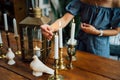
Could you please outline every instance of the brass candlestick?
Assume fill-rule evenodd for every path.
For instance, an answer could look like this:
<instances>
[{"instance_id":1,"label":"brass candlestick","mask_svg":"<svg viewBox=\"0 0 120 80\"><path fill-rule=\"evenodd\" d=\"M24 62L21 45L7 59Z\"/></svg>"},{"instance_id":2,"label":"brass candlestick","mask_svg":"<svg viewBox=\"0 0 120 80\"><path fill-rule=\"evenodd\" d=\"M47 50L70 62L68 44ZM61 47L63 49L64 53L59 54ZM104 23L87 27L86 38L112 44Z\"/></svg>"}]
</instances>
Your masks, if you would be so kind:
<instances>
[{"instance_id":1,"label":"brass candlestick","mask_svg":"<svg viewBox=\"0 0 120 80\"><path fill-rule=\"evenodd\" d=\"M9 36L9 32L8 31L4 31L6 32L6 36L8 45L8 48L10 48L10 43Z\"/></svg>"},{"instance_id":2,"label":"brass candlestick","mask_svg":"<svg viewBox=\"0 0 120 80\"><path fill-rule=\"evenodd\" d=\"M51 76L47 79L50 80L64 80L63 76L58 74L58 67L57 69L58 65L58 59L55 59L55 70L54 75Z\"/></svg>"},{"instance_id":3,"label":"brass candlestick","mask_svg":"<svg viewBox=\"0 0 120 80\"><path fill-rule=\"evenodd\" d=\"M63 48L59 48L59 69L64 70L62 69L66 69L66 67L64 63L63 56Z\"/></svg>"},{"instance_id":4,"label":"brass candlestick","mask_svg":"<svg viewBox=\"0 0 120 80\"><path fill-rule=\"evenodd\" d=\"M75 45L68 45L67 51L69 58L69 63L68 67L69 69L73 69L73 67L72 62L73 58L77 58L75 56L76 50L75 49Z\"/></svg>"},{"instance_id":5,"label":"brass candlestick","mask_svg":"<svg viewBox=\"0 0 120 80\"><path fill-rule=\"evenodd\" d=\"M19 48L19 44L18 39L19 36L15 36L15 38L17 46L17 51L15 53L19 55L20 53L21 55L21 52Z\"/></svg>"},{"instance_id":6,"label":"brass candlestick","mask_svg":"<svg viewBox=\"0 0 120 80\"><path fill-rule=\"evenodd\" d=\"M0 59L4 57L3 56L2 49L3 45L4 44L0 43Z\"/></svg>"}]
</instances>

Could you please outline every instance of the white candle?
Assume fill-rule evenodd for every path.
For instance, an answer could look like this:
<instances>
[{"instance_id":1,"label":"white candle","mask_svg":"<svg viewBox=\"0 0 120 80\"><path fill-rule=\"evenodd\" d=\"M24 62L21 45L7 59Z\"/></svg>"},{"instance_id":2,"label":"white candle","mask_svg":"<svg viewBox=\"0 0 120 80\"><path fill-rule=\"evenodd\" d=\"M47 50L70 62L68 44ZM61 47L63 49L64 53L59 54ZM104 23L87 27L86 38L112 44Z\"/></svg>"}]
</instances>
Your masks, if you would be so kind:
<instances>
[{"instance_id":1,"label":"white candle","mask_svg":"<svg viewBox=\"0 0 120 80\"><path fill-rule=\"evenodd\" d=\"M4 21L5 31L8 31L8 27L7 18L7 14L5 13L3 14L4 18Z\"/></svg>"},{"instance_id":2,"label":"white candle","mask_svg":"<svg viewBox=\"0 0 120 80\"><path fill-rule=\"evenodd\" d=\"M17 26L15 17L13 20L14 31L14 35L17 36L18 36Z\"/></svg>"},{"instance_id":3,"label":"white candle","mask_svg":"<svg viewBox=\"0 0 120 80\"><path fill-rule=\"evenodd\" d=\"M75 29L75 24L76 23L72 22L71 31L71 39L70 37L71 41L71 44L75 43L74 42Z\"/></svg>"},{"instance_id":4,"label":"white candle","mask_svg":"<svg viewBox=\"0 0 120 80\"><path fill-rule=\"evenodd\" d=\"M35 46L34 50L36 55L39 57L41 56L40 48L36 46Z\"/></svg>"},{"instance_id":5,"label":"white candle","mask_svg":"<svg viewBox=\"0 0 120 80\"><path fill-rule=\"evenodd\" d=\"M63 39L62 32L62 28L60 28L59 31L59 48L63 48Z\"/></svg>"},{"instance_id":6,"label":"white candle","mask_svg":"<svg viewBox=\"0 0 120 80\"><path fill-rule=\"evenodd\" d=\"M39 8L41 8L41 0L39 0Z\"/></svg>"},{"instance_id":7,"label":"white candle","mask_svg":"<svg viewBox=\"0 0 120 80\"><path fill-rule=\"evenodd\" d=\"M1 31L0 34L0 44L3 43L2 40Z\"/></svg>"},{"instance_id":8,"label":"white candle","mask_svg":"<svg viewBox=\"0 0 120 80\"><path fill-rule=\"evenodd\" d=\"M35 4L34 0L31 0L32 8L35 8Z\"/></svg>"},{"instance_id":9,"label":"white candle","mask_svg":"<svg viewBox=\"0 0 120 80\"><path fill-rule=\"evenodd\" d=\"M54 41L55 39L54 48L54 58L56 59L60 58L58 56L58 35L55 35Z\"/></svg>"},{"instance_id":10,"label":"white candle","mask_svg":"<svg viewBox=\"0 0 120 80\"><path fill-rule=\"evenodd\" d=\"M37 5L39 4L38 0L35 0L35 4L36 8L40 7Z\"/></svg>"},{"instance_id":11,"label":"white candle","mask_svg":"<svg viewBox=\"0 0 120 80\"><path fill-rule=\"evenodd\" d=\"M42 40L42 33L41 29L38 29L38 38L41 42Z\"/></svg>"}]
</instances>

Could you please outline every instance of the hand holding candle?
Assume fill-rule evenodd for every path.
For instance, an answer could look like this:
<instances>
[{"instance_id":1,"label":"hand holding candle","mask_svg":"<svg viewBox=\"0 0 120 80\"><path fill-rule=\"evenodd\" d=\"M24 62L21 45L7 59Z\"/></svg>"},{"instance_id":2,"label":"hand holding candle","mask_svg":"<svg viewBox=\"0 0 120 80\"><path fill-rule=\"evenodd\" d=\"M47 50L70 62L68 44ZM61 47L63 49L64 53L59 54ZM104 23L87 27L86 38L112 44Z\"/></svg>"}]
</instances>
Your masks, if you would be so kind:
<instances>
[{"instance_id":1,"label":"hand holding candle","mask_svg":"<svg viewBox=\"0 0 120 80\"><path fill-rule=\"evenodd\" d=\"M4 18L4 21L5 31L8 31L8 25L7 18L7 14L5 13L3 14Z\"/></svg>"},{"instance_id":2,"label":"hand holding candle","mask_svg":"<svg viewBox=\"0 0 120 80\"><path fill-rule=\"evenodd\" d=\"M13 20L14 32L14 36L18 36L17 26L15 17Z\"/></svg>"}]
</instances>

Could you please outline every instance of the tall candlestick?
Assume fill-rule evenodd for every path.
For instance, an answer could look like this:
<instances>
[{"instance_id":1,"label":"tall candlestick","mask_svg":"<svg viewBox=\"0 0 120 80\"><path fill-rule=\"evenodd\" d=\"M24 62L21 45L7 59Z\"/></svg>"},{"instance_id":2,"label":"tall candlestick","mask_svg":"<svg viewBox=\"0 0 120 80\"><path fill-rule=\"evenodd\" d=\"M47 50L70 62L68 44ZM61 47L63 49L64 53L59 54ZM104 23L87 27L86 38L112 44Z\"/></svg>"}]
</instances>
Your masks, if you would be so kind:
<instances>
[{"instance_id":1,"label":"tall candlestick","mask_svg":"<svg viewBox=\"0 0 120 80\"><path fill-rule=\"evenodd\" d=\"M56 59L60 58L58 56L58 35L56 33L54 40L55 40L54 47L54 58Z\"/></svg>"},{"instance_id":2,"label":"tall candlestick","mask_svg":"<svg viewBox=\"0 0 120 80\"><path fill-rule=\"evenodd\" d=\"M0 44L4 42L2 42L1 32L0 30Z\"/></svg>"},{"instance_id":3,"label":"tall candlestick","mask_svg":"<svg viewBox=\"0 0 120 80\"><path fill-rule=\"evenodd\" d=\"M4 21L5 31L8 31L8 27L7 18L7 14L5 13L3 14L4 18Z\"/></svg>"},{"instance_id":4,"label":"tall candlestick","mask_svg":"<svg viewBox=\"0 0 120 80\"><path fill-rule=\"evenodd\" d=\"M17 36L18 36L17 26L15 17L13 20L14 31L14 35Z\"/></svg>"},{"instance_id":5,"label":"tall candlestick","mask_svg":"<svg viewBox=\"0 0 120 80\"><path fill-rule=\"evenodd\" d=\"M74 20L73 20L71 28L71 39L70 37L71 41L71 45L72 44L74 43L74 39L75 29L75 25Z\"/></svg>"},{"instance_id":6,"label":"tall candlestick","mask_svg":"<svg viewBox=\"0 0 120 80\"><path fill-rule=\"evenodd\" d=\"M59 31L59 48L63 48L63 39L62 32L62 28L60 28Z\"/></svg>"}]
</instances>

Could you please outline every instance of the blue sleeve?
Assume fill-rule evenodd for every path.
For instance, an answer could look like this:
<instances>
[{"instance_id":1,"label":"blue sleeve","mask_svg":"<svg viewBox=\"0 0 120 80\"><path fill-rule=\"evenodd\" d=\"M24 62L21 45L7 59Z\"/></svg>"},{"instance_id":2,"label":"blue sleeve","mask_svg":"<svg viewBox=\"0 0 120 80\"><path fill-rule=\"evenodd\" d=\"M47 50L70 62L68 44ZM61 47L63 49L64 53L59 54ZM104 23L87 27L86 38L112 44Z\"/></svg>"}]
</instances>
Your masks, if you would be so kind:
<instances>
[{"instance_id":1,"label":"blue sleeve","mask_svg":"<svg viewBox=\"0 0 120 80\"><path fill-rule=\"evenodd\" d=\"M120 8L115 8L113 11L113 17L111 23L111 27L115 28L120 27Z\"/></svg>"},{"instance_id":2,"label":"blue sleeve","mask_svg":"<svg viewBox=\"0 0 120 80\"><path fill-rule=\"evenodd\" d=\"M76 15L77 15L80 9L80 4L81 6L80 0L72 0L66 7L66 11L70 13L75 16Z\"/></svg>"}]
</instances>

